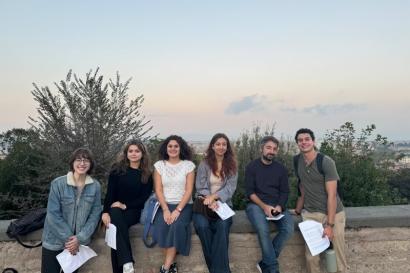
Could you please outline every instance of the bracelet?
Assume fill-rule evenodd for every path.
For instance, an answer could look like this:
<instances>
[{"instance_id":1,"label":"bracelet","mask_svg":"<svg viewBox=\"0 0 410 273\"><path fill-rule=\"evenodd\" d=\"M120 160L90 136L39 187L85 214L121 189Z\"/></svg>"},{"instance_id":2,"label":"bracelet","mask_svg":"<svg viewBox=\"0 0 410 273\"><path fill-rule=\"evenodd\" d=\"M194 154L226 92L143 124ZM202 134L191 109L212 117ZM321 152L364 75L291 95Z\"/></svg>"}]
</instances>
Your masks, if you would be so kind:
<instances>
[{"instance_id":1,"label":"bracelet","mask_svg":"<svg viewBox=\"0 0 410 273\"><path fill-rule=\"evenodd\" d=\"M176 209L180 214L182 211L182 209L178 207Z\"/></svg>"}]
</instances>

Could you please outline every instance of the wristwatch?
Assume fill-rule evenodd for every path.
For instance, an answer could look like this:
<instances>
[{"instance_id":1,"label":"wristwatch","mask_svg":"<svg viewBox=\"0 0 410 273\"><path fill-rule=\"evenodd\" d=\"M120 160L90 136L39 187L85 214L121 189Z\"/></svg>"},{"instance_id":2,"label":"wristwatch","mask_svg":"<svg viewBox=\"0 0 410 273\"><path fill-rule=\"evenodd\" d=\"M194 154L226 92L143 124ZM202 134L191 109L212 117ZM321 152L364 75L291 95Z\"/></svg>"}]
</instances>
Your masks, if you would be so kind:
<instances>
[{"instance_id":1,"label":"wristwatch","mask_svg":"<svg viewBox=\"0 0 410 273\"><path fill-rule=\"evenodd\" d=\"M175 209L181 213L182 211L182 209L178 207Z\"/></svg>"},{"instance_id":2,"label":"wristwatch","mask_svg":"<svg viewBox=\"0 0 410 273\"><path fill-rule=\"evenodd\" d=\"M324 226L328 226L332 228L333 228L335 224L333 223L329 223L327 221L324 225Z\"/></svg>"}]
</instances>

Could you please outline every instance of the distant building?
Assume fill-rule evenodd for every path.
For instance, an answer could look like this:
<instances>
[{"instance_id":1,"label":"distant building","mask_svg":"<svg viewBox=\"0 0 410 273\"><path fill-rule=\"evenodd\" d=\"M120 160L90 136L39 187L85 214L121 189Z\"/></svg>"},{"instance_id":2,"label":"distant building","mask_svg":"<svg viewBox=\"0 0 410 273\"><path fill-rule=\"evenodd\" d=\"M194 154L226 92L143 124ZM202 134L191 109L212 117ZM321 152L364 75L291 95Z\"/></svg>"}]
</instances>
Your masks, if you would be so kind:
<instances>
[{"instance_id":1,"label":"distant building","mask_svg":"<svg viewBox=\"0 0 410 273\"><path fill-rule=\"evenodd\" d=\"M207 149L209 144L209 142L207 141L188 141L188 143L192 148L193 146L194 152L195 154L199 154L203 155Z\"/></svg>"}]
</instances>

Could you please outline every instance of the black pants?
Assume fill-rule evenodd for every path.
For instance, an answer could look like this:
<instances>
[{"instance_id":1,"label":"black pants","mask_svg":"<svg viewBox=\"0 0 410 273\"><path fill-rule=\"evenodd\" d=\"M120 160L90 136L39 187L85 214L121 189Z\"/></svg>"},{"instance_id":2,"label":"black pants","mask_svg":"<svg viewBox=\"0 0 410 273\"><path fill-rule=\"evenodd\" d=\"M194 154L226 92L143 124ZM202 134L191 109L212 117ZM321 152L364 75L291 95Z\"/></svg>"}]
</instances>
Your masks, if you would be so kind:
<instances>
[{"instance_id":1,"label":"black pants","mask_svg":"<svg viewBox=\"0 0 410 273\"><path fill-rule=\"evenodd\" d=\"M123 266L125 263L134 262L132 254L132 250L129 237L129 227L133 225L138 223L140 218L141 210L137 209L131 209L123 210L119 208L111 208L109 213L111 218L111 223L117 227L116 240L116 244L117 250L111 249L111 258L113 273L123 273Z\"/></svg>"},{"instance_id":2,"label":"black pants","mask_svg":"<svg viewBox=\"0 0 410 273\"><path fill-rule=\"evenodd\" d=\"M62 252L64 250L59 250L55 251L49 250L43 247L42 248L42 258L41 269L41 273L60 273L61 269L60 264L59 265L57 258L56 260L56 256ZM78 273L77 269L74 273Z\"/></svg>"}]
</instances>

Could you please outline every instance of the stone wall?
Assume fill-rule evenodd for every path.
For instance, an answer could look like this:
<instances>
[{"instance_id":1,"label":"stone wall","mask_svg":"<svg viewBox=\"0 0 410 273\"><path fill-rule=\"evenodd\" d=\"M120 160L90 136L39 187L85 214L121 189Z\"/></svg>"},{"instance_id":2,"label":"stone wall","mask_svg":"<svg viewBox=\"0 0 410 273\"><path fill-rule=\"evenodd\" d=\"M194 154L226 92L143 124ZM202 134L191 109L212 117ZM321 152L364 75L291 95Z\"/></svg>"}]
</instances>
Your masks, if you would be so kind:
<instances>
[{"instance_id":1,"label":"stone wall","mask_svg":"<svg viewBox=\"0 0 410 273\"><path fill-rule=\"evenodd\" d=\"M347 208L346 247L350 273L377 273L410 272L410 206L391 206L383 207ZM256 236L253 232L244 212L239 211L235 216L230 237L230 260L233 273L258 273L255 266L260 257L260 251ZM8 223L4 222L0 224L0 268L13 267L20 272L29 273L40 272L40 266L41 248L25 249L14 241L10 241L4 234L4 230ZM132 242L137 273L156 273L163 260L162 251L158 248L146 249L141 240L141 226L136 226L131 229ZM306 273L304 258L304 243L298 230L284 249L280 257L280 267L282 273ZM97 252L98 256L92 259L81 269L81 273L102 272L100 273L111 272L109 248L104 243L103 233L98 232L90 246ZM177 257L181 272L207 273L207 271L203 257L200 242L197 236L193 233L191 253L189 257ZM39 232L30 235L29 239L38 239L41 233ZM299 218L294 218L299 222Z\"/></svg>"}]
</instances>

